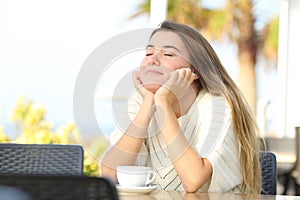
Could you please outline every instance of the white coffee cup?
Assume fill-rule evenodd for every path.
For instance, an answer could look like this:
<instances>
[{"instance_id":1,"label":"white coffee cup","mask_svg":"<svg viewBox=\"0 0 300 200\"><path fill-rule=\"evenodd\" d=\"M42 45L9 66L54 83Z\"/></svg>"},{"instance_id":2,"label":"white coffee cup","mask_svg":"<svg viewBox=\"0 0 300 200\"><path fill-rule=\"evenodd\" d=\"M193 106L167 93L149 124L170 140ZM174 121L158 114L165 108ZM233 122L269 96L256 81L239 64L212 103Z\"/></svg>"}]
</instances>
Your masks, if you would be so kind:
<instances>
[{"instance_id":1,"label":"white coffee cup","mask_svg":"<svg viewBox=\"0 0 300 200\"><path fill-rule=\"evenodd\" d=\"M117 166L117 177L118 181L121 186L132 187L137 187L146 186L154 182L156 175L156 174L150 167L138 166Z\"/></svg>"}]
</instances>

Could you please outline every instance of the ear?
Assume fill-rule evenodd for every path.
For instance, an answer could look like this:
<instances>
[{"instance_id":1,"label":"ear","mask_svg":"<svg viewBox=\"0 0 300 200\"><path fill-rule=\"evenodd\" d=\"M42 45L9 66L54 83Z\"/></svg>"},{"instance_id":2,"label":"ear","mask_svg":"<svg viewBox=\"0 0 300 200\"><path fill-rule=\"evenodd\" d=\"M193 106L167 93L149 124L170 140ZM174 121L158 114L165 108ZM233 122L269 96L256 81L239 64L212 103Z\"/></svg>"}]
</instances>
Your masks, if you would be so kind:
<instances>
[{"instance_id":1,"label":"ear","mask_svg":"<svg viewBox=\"0 0 300 200\"><path fill-rule=\"evenodd\" d=\"M199 78L199 76L197 72L193 66L192 65L191 71L192 73L196 75L196 76L195 80Z\"/></svg>"},{"instance_id":2,"label":"ear","mask_svg":"<svg viewBox=\"0 0 300 200\"><path fill-rule=\"evenodd\" d=\"M194 67L192 65L191 67L191 71L192 73L196 73L196 71Z\"/></svg>"}]
</instances>

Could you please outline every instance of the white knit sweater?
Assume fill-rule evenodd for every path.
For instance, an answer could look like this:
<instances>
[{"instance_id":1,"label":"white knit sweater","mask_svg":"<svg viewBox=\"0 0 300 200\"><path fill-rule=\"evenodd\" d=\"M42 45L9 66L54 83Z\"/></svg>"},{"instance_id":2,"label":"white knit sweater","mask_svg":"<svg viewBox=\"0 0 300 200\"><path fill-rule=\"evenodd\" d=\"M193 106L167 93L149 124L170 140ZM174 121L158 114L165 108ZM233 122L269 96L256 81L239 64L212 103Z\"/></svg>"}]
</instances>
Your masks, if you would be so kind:
<instances>
[{"instance_id":1,"label":"white knit sweater","mask_svg":"<svg viewBox=\"0 0 300 200\"><path fill-rule=\"evenodd\" d=\"M219 97L213 96L208 93L201 91L186 115L177 118L182 131L192 147L197 151L200 157L207 158L211 163L213 167L213 172L211 177L207 183L199 191L218 192L227 192L231 191L238 192L242 181L242 174L239 147L233 128L231 117L231 109L224 97ZM159 130L155 113L148 130L148 136L143 145L136 162L137 165L150 166L157 172L156 183L164 190L183 190L182 183L177 174L173 166L166 149L162 135ZM130 100L127 114L127 118L132 120L138 111L142 102L142 98L137 92ZM126 125L123 124L121 130L116 130L112 135L112 143L114 144L120 137ZM128 120L127 124L131 122Z\"/></svg>"}]
</instances>

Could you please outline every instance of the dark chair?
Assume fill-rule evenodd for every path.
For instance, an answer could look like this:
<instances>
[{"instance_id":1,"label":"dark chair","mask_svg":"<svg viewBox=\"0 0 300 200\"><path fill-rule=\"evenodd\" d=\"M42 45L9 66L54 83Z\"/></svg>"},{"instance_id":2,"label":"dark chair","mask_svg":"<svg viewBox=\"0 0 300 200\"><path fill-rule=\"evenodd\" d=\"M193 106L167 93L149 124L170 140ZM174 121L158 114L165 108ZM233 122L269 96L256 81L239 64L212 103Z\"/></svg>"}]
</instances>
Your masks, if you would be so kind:
<instances>
[{"instance_id":1,"label":"dark chair","mask_svg":"<svg viewBox=\"0 0 300 200\"><path fill-rule=\"evenodd\" d=\"M277 191L277 170L276 157L274 153L266 151L261 151L260 154L260 161L262 172L262 190L261 194L272 195L276 195Z\"/></svg>"},{"instance_id":2,"label":"dark chair","mask_svg":"<svg viewBox=\"0 0 300 200\"><path fill-rule=\"evenodd\" d=\"M69 176L79 176L83 175L83 161L84 155L82 146L78 145L71 145L37 144L26 144L4 143L0 143L0 174L30 175L54 175L61 176L59 175Z\"/></svg>"},{"instance_id":3,"label":"dark chair","mask_svg":"<svg viewBox=\"0 0 300 200\"><path fill-rule=\"evenodd\" d=\"M0 175L0 190L1 187L7 191L7 189L18 191L18 195L13 191L11 192L9 200L77 200L118 200L118 195L117 190L114 184L108 179L101 177L75 176L50 176L42 175L44 176L30 175ZM1 194L2 196L6 194ZM5 197L2 199L6 199Z\"/></svg>"}]
</instances>

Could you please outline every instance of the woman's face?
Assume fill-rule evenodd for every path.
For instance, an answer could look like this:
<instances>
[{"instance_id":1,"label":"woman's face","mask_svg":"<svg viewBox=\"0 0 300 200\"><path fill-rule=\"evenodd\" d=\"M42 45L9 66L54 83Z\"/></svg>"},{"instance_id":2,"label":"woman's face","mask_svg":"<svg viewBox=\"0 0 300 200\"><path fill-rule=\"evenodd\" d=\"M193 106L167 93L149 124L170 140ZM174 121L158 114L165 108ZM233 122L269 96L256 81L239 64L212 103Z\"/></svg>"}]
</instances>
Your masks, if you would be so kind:
<instances>
[{"instance_id":1,"label":"woman's face","mask_svg":"<svg viewBox=\"0 0 300 200\"><path fill-rule=\"evenodd\" d=\"M178 35L173 32L169 31L158 31L153 35L148 44L146 48L146 53L145 57L142 61L140 68L141 74L141 80L143 85L146 89L155 93L169 78L170 72L181 68L191 68L189 61L188 63L189 54L187 49L185 45Z\"/></svg>"}]
</instances>

